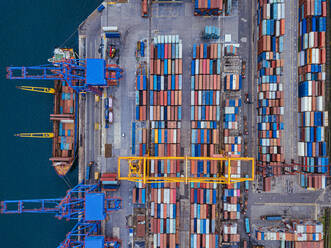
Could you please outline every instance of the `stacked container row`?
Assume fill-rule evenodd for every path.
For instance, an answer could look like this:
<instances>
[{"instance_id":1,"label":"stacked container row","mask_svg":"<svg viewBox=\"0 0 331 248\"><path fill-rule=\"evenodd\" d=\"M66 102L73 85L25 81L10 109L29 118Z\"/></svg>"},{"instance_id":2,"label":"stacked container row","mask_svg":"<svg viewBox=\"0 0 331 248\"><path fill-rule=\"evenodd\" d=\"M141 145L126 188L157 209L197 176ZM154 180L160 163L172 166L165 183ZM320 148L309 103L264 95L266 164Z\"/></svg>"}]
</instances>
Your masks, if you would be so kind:
<instances>
[{"instance_id":1,"label":"stacked container row","mask_svg":"<svg viewBox=\"0 0 331 248\"><path fill-rule=\"evenodd\" d=\"M193 157L213 156L213 154L218 153L219 141L219 126L221 106L220 102L221 86L221 44L193 44L193 58L191 66L191 153ZM190 185L191 214L190 229L190 239L191 247L217 247L219 237L216 231L217 193L218 191L216 184L192 183ZM218 170L217 161L192 161L190 164L190 172L193 177L212 176L217 174Z\"/></svg>"},{"instance_id":2,"label":"stacked container row","mask_svg":"<svg viewBox=\"0 0 331 248\"><path fill-rule=\"evenodd\" d=\"M239 126L240 120L239 120L242 102L240 97L232 97L224 100L224 108L223 123L224 151L229 155L233 155L240 156L241 152L242 138L242 136L239 136Z\"/></svg>"},{"instance_id":3,"label":"stacked container row","mask_svg":"<svg viewBox=\"0 0 331 248\"><path fill-rule=\"evenodd\" d=\"M285 28L285 5L284 0L273 1L271 0L258 0L258 14L257 16L258 30L258 103L257 101L258 115L257 119L258 125L258 156L259 170L264 176L281 175L281 169L278 165L284 161L283 149L281 145L281 136L283 128L284 100L283 85L281 81L281 77L284 63L280 56L283 51ZM268 174L266 168L271 168Z\"/></svg>"},{"instance_id":4,"label":"stacked container row","mask_svg":"<svg viewBox=\"0 0 331 248\"><path fill-rule=\"evenodd\" d=\"M154 38L154 41L150 48L150 83L147 87L148 97L147 103L149 107L150 133L150 155L158 157L173 157L180 156L181 130L182 106L182 42L177 35L161 35ZM151 230L153 247L175 248L179 243L179 236L177 231L179 227L179 217L180 211L177 199L176 183L155 183L151 185L151 199L150 204ZM180 169L179 161L171 160L151 160L149 166L149 172L151 176L163 177L164 176L178 176Z\"/></svg>"},{"instance_id":5,"label":"stacked container row","mask_svg":"<svg viewBox=\"0 0 331 248\"><path fill-rule=\"evenodd\" d=\"M195 0L194 11L194 15L199 16L218 16L222 14L223 12L223 0Z\"/></svg>"},{"instance_id":6,"label":"stacked container row","mask_svg":"<svg viewBox=\"0 0 331 248\"><path fill-rule=\"evenodd\" d=\"M298 61L299 66L298 73L298 79L299 83L298 92L299 99L298 104L298 122L299 132L298 153L303 172L327 174L329 169L328 165L329 163L327 152L327 140L328 112L326 111L325 100L326 60L326 43L325 39L326 33L326 0L300 0L299 3L298 28L299 26ZM301 178L302 187L318 189L322 187L319 180L321 178L316 175L308 175Z\"/></svg>"},{"instance_id":7,"label":"stacked container row","mask_svg":"<svg viewBox=\"0 0 331 248\"><path fill-rule=\"evenodd\" d=\"M324 239L323 232L323 224L319 222L313 221L295 221L295 220L287 224L288 225L275 226L261 227L257 227L256 232L256 240L266 240L273 241L277 240L294 241L307 242L316 241L320 241ZM307 247L309 246L304 246Z\"/></svg>"}]
</instances>

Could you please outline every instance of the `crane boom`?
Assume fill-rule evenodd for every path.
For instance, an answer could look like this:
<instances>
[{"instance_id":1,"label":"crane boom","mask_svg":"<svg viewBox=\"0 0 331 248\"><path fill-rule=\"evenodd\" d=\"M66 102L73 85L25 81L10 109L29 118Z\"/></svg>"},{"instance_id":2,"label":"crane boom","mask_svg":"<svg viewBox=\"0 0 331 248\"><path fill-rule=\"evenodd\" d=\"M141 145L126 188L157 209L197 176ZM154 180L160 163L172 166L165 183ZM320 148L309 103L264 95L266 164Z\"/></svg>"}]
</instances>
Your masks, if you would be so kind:
<instances>
[{"instance_id":1,"label":"crane boom","mask_svg":"<svg viewBox=\"0 0 331 248\"><path fill-rule=\"evenodd\" d=\"M22 137L27 138L25 137L32 138L52 138L54 137L54 133L18 133L14 135L14 136L18 137Z\"/></svg>"},{"instance_id":2,"label":"crane boom","mask_svg":"<svg viewBox=\"0 0 331 248\"><path fill-rule=\"evenodd\" d=\"M17 88L22 90L29 91L44 93L53 94L55 93L55 89L51 88L43 87L25 86L17 86Z\"/></svg>"}]
</instances>

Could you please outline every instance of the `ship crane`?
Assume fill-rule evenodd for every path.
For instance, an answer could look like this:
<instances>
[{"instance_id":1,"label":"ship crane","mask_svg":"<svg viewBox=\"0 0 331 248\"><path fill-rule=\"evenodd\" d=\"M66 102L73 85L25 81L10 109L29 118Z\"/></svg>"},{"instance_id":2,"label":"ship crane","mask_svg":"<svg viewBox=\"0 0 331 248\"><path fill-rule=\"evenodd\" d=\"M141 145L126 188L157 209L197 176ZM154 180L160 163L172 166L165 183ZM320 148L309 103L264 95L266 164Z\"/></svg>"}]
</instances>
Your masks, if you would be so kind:
<instances>
[{"instance_id":1,"label":"ship crane","mask_svg":"<svg viewBox=\"0 0 331 248\"><path fill-rule=\"evenodd\" d=\"M18 133L13 136L19 137L23 137L26 138L24 137L33 138L52 138L54 137L54 133Z\"/></svg>"},{"instance_id":2,"label":"ship crane","mask_svg":"<svg viewBox=\"0 0 331 248\"><path fill-rule=\"evenodd\" d=\"M79 184L68 191L64 198L45 199L25 200L6 200L1 202L1 208L0 213L5 214L39 213L45 213L54 214L57 219L77 220L77 224L73 228L66 236L66 239L57 248L82 247L89 248L89 244L94 243L103 244L99 248L110 247L120 247L120 241L105 241L104 237L99 235L95 235L100 229L101 221L105 220L107 213L118 210L122 208L122 200L119 198L107 198L104 193L98 191L98 185L91 185Z\"/></svg>"},{"instance_id":3,"label":"ship crane","mask_svg":"<svg viewBox=\"0 0 331 248\"><path fill-rule=\"evenodd\" d=\"M51 88L43 87L27 86L15 86L19 89L27 91L37 92L42 93L55 94L55 89Z\"/></svg>"},{"instance_id":4,"label":"ship crane","mask_svg":"<svg viewBox=\"0 0 331 248\"><path fill-rule=\"evenodd\" d=\"M104 59L64 59L60 61L55 61L51 64L37 66L21 67L7 67L7 79L50 80L59 80L66 83L70 87L76 91L77 93L89 91L101 95L100 87L106 87L112 85L117 85L122 75L123 70L118 65L114 64L107 65Z\"/></svg>"}]
</instances>

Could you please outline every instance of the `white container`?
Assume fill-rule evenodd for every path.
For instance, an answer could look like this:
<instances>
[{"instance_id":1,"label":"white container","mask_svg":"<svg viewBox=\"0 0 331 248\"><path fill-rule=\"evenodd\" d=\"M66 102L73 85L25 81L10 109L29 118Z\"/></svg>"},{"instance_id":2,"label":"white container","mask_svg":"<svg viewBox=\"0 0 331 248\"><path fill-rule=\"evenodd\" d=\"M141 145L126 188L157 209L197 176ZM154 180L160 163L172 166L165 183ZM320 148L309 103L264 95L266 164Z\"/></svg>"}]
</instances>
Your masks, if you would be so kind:
<instances>
[{"instance_id":1,"label":"white container","mask_svg":"<svg viewBox=\"0 0 331 248\"><path fill-rule=\"evenodd\" d=\"M179 59L182 59L182 43L179 43Z\"/></svg>"},{"instance_id":2,"label":"white container","mask_svg":"<svg viewBox=\"0 0 331 248\"><path fill-rule=\"evenodd\" d=\"M160 81L161 83L160 87L161 85L161 90L164 90L164 76L161 76L160 80L161 79Z\"/></svg>"},{"instance_id":3,"label":"white container","mask_svg":"<svg viewBox=\"0 0 331 248\"><path fill-rule=\"evenodd\" d=\"M102 27L102 30L105 32L117 32L118 31L118 27L116 26L104 26L106 27Z\"/></svg>"},{"instance_id":4,"label":"white container","mask_svg":"<svg viewBox=\"0 0 331 248\"><path fill-rule=\"evenodd\" d=\"M161 118L160 118L163 122L164 118L164 106L161 106L160 109Z\"/></svg>"},{"instance_id":5,"label":"white container","mask_svg":"<svg viewBox=\"0 0 331 248\"><path fill-rule=\"evenodd\" d=\"M195 61L195 74L198 75L199 73L199 61L197 58Z\"/></svg>"},{"instance_id":6,"label":"white container","mask_svg":"<svg viewBox=\"0 0 331 248\"><path fill-rule=\"evenodd\" d=\"M202 105L202 91L198 91L198 105Z\"/></svg>"},{"instance_id":7,"label":"white container","mask_svg":"<svg viewBox=\"0 0 331 248\"><path fill-rule=\"evenodd\" d=\"M319 96L315 98L316 100L316 110L319 111L324 111L324 106L323 102L324 96Z\"/></svg>"},{"instance_id":8,"label":"white container","mask_svg":"<svg viewBox=\"0 0 331 248\"><path fill-rule=\"evenodd\" d=\"M270 4L266 4L266 18L269 19L270 19Z\"/></svg>"},{"instance_id":9,"label":"white container","mask_svg":"<svg viewBox=\"0 0 331 248\"><path fill-rule=\"evenodd\" d=\"M298 146L297 144L298 150L298 156L302 157L305 156L306 152L305 154L305 143L303 142L298 142Z\"/></svg>"},{"instance_id":10,"label":"white container","mask_svg":"<svg viewBox=\"0 0 331 248\"><path fill-rule=\"evenodd\" d=\"M202 220L198 219L197 220L197 233L200 234L200 229L201 231L200 226L200 221Z\"/></svg>"},{"instance_id":11,"label":"white container","mask_svg":"<svg viewBox=\"0 0 331 248\"><path fill-rule=\"evenodd\" d=\"M150 106L150 120L154 120L153 111L153 106Z\"/></svg>"}]
</instances>

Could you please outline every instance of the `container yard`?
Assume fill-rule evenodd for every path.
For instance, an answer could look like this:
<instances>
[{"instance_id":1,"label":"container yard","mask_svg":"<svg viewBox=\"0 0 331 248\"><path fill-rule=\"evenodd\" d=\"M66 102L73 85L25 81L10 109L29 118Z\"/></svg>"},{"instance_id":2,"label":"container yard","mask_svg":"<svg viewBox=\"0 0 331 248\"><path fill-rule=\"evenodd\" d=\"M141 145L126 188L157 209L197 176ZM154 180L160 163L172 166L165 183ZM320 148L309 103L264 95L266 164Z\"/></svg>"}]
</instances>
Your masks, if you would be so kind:
<instances>
[{"instance_id":1,"label":"container yard","mask_svg":"<svg viewBox=\"0 0 331 248\"><path fill-rule=\"evenodd\" d=\"M88 248L115 247L191 248L284 247L329 247L331 193L329 189L328 100L327 48L328 40L328 4L326 0L261 0L247 1L225 0L165 1L134 0L134 1L103 2L78 28L79 58L76 62L67 58L60 63L53 57L51 72L61 71L52 78L45 72L43 79L53 79L61 89L61 95L55 98L53 115L55 140L53 144L53 164L58 173L67 174L78 153L79 181L79 192L86 195L83 203L75 207L86 213L78 218L77 229L88 226L93 229L84 231L81 238L74 237L74 228L60 247L76 243ZM6 205L13 202L3 201L2 213L11 213ZM71 163L60 173L58 168L60 163ZM48 213L52 211L43 205L37 212ZM98 216L88 216L87 210L100 212ZM70 211L76 208L71 207L68 193L66 203ZM61 219L67 213L60 212ZM23 76L29 75L22 69ZM18 209L15 213L26 212Z\"/></svg>"}]
</instances>

